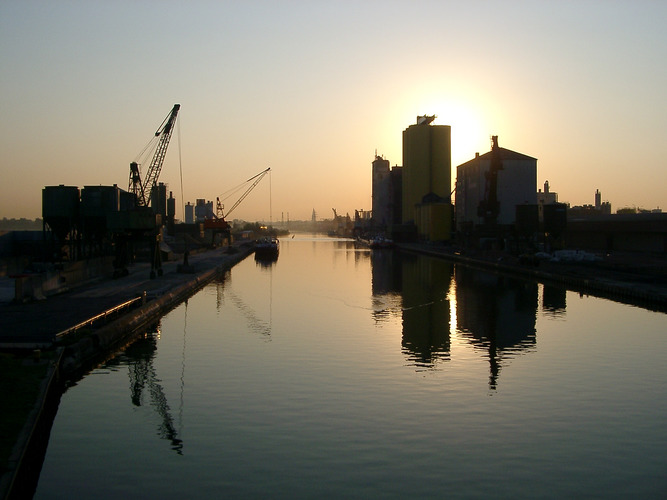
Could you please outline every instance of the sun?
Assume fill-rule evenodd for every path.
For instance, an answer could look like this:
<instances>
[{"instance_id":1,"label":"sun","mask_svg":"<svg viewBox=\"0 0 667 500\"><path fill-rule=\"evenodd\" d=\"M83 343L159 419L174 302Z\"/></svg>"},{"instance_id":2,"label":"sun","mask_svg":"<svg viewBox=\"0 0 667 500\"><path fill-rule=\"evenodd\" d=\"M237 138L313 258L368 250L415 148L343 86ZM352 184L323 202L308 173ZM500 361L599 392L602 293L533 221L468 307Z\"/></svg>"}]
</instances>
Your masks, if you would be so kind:
<instances>
[{"instance_id":1,"label":"sun","mask_svg":"<svg viewBox=\"0 0 667 500\"><path fill-rule=\"evenodd\" d=\"M451 125L451 159L453 168L462 163L474 158L476 152L485 153L489 148L489 139L491 132L487 130L485 120L475 105L463 100L449 99L445 100L440 99L433 102L431 114L435 114L437 118L433 123L437 125Z\"/></svg>"}]
</instances>

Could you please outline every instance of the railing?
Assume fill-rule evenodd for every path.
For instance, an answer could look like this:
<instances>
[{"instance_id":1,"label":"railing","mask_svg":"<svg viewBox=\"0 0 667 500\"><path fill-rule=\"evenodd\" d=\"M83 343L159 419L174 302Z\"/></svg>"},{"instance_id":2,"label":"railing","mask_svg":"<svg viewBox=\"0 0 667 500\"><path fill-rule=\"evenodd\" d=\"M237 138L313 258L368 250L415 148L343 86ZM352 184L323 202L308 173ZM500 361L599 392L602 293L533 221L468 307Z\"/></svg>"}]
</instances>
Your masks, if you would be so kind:
<instances>
[{"instance_id":1,"label":"railing","mask_svg":"<svg viewBox=\"0 0 667 500\"><path fill-rule=\"evenodd\" d=\"M78 324L60 332L55 335L56 339L60 339L75 332L83 327L91 325L95 322L101 320L106 320L111 315L124 309L128 309L138 303L141 303L145 301L144 295L133 299L129 300L88 319Z\"/></svg>"}]
</instances>

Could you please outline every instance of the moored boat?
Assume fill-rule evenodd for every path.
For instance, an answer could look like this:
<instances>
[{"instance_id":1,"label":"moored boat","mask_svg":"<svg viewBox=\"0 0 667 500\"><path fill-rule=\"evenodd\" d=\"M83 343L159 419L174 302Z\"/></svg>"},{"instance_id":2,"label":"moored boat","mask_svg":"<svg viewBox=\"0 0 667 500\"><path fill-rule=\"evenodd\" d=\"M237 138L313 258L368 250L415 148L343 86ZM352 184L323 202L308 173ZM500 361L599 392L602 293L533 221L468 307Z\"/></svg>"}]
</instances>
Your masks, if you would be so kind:
<instances>
[{"instance_id":1,"label":"moored boat","mask_svg":"<svg viewBox=\"0 0 667 500\"><path fill-rule=\"evenodd\" d=\"M255 257L263 259L274 259L278 257L279 251L279 240L274 237L266 237L256 241L255 246Z\"/></svg>"},{"instance_id":2,"label":"moored boat","mask_svg":"<svg viewBox=\"0 0 667 500\"><path fill-rule=\"evenodd\" d=\"M379 236L374 238L370 241L369 246L372 249L382 249L393 248L394 245L393 240L386 238L382 236Z\"/></svg>"}]
</instances>

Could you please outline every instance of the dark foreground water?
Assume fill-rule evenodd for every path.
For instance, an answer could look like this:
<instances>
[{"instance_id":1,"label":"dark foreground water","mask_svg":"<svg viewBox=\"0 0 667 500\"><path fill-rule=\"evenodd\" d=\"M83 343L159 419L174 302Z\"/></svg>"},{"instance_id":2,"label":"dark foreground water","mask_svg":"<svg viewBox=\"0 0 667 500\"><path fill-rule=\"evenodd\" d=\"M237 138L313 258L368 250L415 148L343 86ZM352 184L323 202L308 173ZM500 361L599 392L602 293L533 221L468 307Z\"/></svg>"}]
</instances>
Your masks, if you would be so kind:
<instances>
[{"instance_id":1,"label":"dark foreground water","mask_svg":"<svg viewBox=\"0 0 667 500\"><path fill-rule=\"evenodd\" d=\"M36 493L37 498L504 498L666 498L667 486L667 322L664 314L484 273L423 256L356 249L351 241L298 237L282 240L278 262L260 265L250 256L219 282L210 285L161 319L159 327L69 388L62 397Z\"/></svg>"}]
</instances>

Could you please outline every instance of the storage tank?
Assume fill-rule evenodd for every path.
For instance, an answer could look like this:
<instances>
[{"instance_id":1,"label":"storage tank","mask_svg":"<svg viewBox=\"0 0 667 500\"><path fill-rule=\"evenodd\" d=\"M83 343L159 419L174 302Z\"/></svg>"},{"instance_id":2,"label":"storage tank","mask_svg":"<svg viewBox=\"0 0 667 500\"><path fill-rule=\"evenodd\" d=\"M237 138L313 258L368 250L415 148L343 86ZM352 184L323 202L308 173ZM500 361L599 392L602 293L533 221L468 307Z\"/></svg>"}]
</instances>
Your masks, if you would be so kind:
<instances>
[{"instance_id":1,"label":"storage tank","mask_svg":"<svg viewBox=\"0 0 667 500\"><path fill-rule=\"evenodd\" d=\"M84 186L81 195L81 215L84 217L106 217L109 212L116 212L120 210L120 190L117 185L109 186Z\"/></svg>"},{"instance_id":2,"label":"storage tank","mask_svg":"<svg viewBox=\"0 0 667 500\"><path fill-rule=\"evenodd\" d=\"M64 240L69 232L75 227L78 221L80 213L80 192L78 187L61 185L57 186L47 186L43 188L42 197L42 216L44 221L59 240Z\"/></svg>"},{"instance_id":3,"label":"storage tank","mask_svg":"<svg viewBox=\"0 0 667 500\"><path fill-rule=\"evenodd\" d=\"M170 190L169 197L167 200L167 219L173 221L175 217L176 207L176 200L173 196L173 194Z\"/></svg>"},{"instance_id":4,"label":"storage tank","mask_svg":"<svg viewBox=\"0 0 667 500\"><path fill-rule=\"evenodd\" d=\"M164 183L160 183L152 187L151 200L151 205L154 213L162 215L163 220L166 220L167 212L167 187Z\"/></svg>"}]
</instances>

